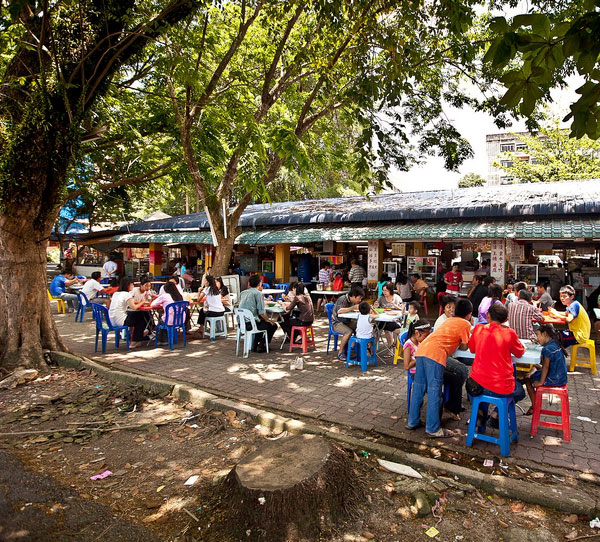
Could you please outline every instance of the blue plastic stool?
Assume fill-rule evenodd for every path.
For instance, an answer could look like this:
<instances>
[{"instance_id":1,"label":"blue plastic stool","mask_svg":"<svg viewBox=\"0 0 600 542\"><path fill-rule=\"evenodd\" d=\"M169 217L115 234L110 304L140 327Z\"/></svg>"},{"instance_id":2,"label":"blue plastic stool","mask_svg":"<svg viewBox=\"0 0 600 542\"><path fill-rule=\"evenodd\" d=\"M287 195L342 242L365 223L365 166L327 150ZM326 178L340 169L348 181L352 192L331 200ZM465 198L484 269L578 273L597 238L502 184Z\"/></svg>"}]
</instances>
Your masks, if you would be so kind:
<instances>
[{"instance_id":1,"label":"blue plastic stool","mask_svg":"<svg viewBox=\"0 0 600 542\"><path fill-rule=\"evenodd\" d=\"M351 337L348 344L346 363L346 369L351 365L360 365L362 372L367 372L367 365L377 366L376 347L375 338L368 338L370 339ZM354 346L357 352L357 360L351 360L351 352ZM367 347L369 343L372 345L372 350L373 354L369 357Z\"/></svg>"},{"instance_id":2,"label":"blue plastic stool","mask_svg":"<svg viewBox=\"0 0 600 542\"><path fill-rule=\"evenodd\" d=\"M410 400L414 376L414 372L411 373L411 371L415 371L415 369L408 369L407 372L407 413L409 410L410 404ZM442 389L443 397L443 401L442 405L448 402L450 394L449 389L446 385L443 385L443 391Z\"/></svg>"},{"instance_id":3,"label":"blue plastic stool","mask_svg":"<svg viewBox=\"0 0 600 542\"><path fill-rule=\"evenodd\" d=\"M511 441L518 442L518 433L514 401L512 397L496 397L484 395L473 397L469 396L471 403L471 412L466 443L466 446L471 447L474 439L476 439L500 445L500 454L505 457L510 456L510 445ZM498 409L499 423L499 437L492 437L485 434L486 426L476 427L479 406L483 404L484 411L487 411L488 403L496 405Z\"/></svg>"},{"instance_id":4,"label":"blue plastic stool","mask_svg":"<svg viewBox=\"0 0 600 542\"><path fill-rule=\"evenodd\" d=\"M332 325L332 312L334 307L334 303L327 303L325 306L326 311L329 325L327 343L327 353L329 353L330 345L330 341L333 336L334 342L334 346L333 350L337 352L338 346L338 337L343 337L344 334L339 332L334 331Z\"/></svg>"},{"instance_id":5,"label":"blue plastic stool","mask_svg":"<svg viewBox=\"0 0 600 542\"><path fill-rule=\"evenodd\" d=\"M204 324L204 334L206 334L208 325L210 328L210 340L214 342L215 337L222 336L227 337L227 326L225 316L221 316L207 317ZM220 330L218 330L218 324L220 324Z\"/></svg>"}]
</instances>

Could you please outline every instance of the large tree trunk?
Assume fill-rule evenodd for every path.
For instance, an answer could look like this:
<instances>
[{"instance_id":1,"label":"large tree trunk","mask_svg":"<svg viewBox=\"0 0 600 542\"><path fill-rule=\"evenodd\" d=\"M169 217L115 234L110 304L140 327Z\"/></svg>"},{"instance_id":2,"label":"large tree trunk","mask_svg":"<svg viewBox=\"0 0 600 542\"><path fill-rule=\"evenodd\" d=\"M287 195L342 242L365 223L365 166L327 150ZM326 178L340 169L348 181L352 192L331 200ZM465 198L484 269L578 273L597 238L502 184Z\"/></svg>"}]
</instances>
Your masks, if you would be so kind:
<instances>
[{"instance_id":1,"label":"large tree trunk","mask_svg":"<svg viewBox=\"0 0 600 542\"><path fill-rule=\"evenodd\" d=\"M233 251L235 240L238 234L234 233L225 238L221 235L217 235L219 245L216 249L215 256L212 263L212 275L217 276L226 275Z\"/></svg>"},{"instance_id":2,"label":"large tree trunk","mask_svg":"<svg viewBox=\"0 0 600 542\"><path fill-rule=\"evenodd\" d=\"M56 329L47 297L46 258L47 239L51 230L51 226L45 231L36 228L30 222L32 214L23 206L21 212L0 214L0 313L4 322L0 327L0 369L9 369L17 365L28 366L38 366L43 364L43 350L67 350ZM21 218L16 220L15 215Z\"/></svg>"}]
</instances>

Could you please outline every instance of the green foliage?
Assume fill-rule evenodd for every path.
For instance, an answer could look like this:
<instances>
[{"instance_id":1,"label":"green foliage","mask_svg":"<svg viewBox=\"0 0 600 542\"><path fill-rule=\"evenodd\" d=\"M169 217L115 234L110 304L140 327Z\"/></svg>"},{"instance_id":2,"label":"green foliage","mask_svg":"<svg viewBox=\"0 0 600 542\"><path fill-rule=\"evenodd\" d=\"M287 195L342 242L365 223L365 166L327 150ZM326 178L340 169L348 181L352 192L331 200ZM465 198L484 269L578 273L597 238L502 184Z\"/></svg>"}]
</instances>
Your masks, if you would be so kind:
<instances>
[{"instance_id":1,"label":"green foliage","mask_svg":"<svg viewBox=\"0 0 600 542\"><path fill-rule=\"evenodd\" d=\"M486 181L481 175L474 173L467 173L459 180L458 187L461 188L480 187L484 186Z\"/></svg>"},{"instance_id":2,"label":"green foliage","mask_svg":"<svg viewBox=\"0 0 600 542\"><path fill-rule=\"evenodd\" d=\"M586 136L579 139L570 137L567 130L560 129L557 120L553 125L541 129L538 135L532 136L518 136L521 141L527 145L530 161L521 160L520 155L513 153L507 153L502 156L503 161L510 161L513 165L509 167L505 167L496 162L493 166L502 168L507 174L523 182L553 182L575 180L600 179L600 141L592 140Z\"/></svg>"},{"instance_id":3,"label":"green foliage","mask_svg":"<svg viewBox=\"0 0 600 542\"><path fill-rule=\"evenodd\" d=\"M576 72L584 78L585 82L577 91L580 96L571 106L571 111L564 120L571 120L571 136L579 138L586 135L593 139L600 139L600 69L599 65L600 51L600 0L579 0L566 3L533 2L540 11L515 16L509 21L502 17L496 17L490 21L489 27L494 37L483 60L499 73L499 78L507 89L500 103L523 116L534 120L536 106L550 99L549 92L551 88L564 85L564 78Z\"/></svg>"}]
</instances>

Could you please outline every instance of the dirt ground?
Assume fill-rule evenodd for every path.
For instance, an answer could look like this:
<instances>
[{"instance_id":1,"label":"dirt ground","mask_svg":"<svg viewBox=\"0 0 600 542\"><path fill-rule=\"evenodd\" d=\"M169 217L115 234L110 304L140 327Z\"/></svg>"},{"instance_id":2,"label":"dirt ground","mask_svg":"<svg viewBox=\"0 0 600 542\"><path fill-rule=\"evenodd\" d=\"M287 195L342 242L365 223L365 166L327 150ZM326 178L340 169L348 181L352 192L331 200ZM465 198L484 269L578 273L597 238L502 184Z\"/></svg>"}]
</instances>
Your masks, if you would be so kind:
<instances>
[{"instance_id":1,"label":"dirt ground","mask_svg":"<svg viewBox=\"0 0 600 542\"><path fill-rule=\"evenodd\" d=\"M167 397L149 397L138 388L117 385L86 371L56 369L50 374L14 389L0 391L0 463L4 465L0 479L0 540L134 540L195 541L230 540L215 534L215 521L221 517L217 495L220 482L238 460L262 445L268 439L284 438L248 419L241 419L232 411L220 412L189 408ZM382 470L374 457L365 452L348 450L356 472L366 486L366 496L355 517L323 534L319 539L337 542L427 540L470 541L523 540L523 532L538 534L541 540L577 540L599 532L588 527L590 518L571 516L495 496L486 495L439 472L422 473L425 478L420 482ZM416 491L426 496L426 503L415 502ZM251 541L255 535L249 531L245 540ZM94 475L104 476L92 481Z\"/></svg>"}]
</instances>

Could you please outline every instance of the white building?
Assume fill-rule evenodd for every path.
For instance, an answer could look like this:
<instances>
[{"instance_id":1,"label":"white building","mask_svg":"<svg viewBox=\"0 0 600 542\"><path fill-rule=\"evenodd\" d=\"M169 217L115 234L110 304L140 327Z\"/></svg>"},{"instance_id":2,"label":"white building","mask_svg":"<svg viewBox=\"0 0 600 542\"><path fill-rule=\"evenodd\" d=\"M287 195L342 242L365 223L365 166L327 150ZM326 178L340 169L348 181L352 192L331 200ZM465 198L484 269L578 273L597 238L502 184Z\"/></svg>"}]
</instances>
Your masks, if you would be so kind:
<instances>
[{"instance_id":1,"label":"white building","mask_svg":"<svg viewBox=\"0 0 600 542\"><path fill-rule=\"evenodd\" d=\"M488 165L488 173L487 186L506 184L510 184L519 181L513 177L508 175L503 169L495 167L493 163L499 163L508 167L512 164L512 160L532 161L534 159L529 154L527 144L522 142L518 136L529 136L529 132L518 132L514 133L507 133L486 135L486 146ZM513 153L514 159L508 159L505 153Z\"/></svg>"}]
</instances>

